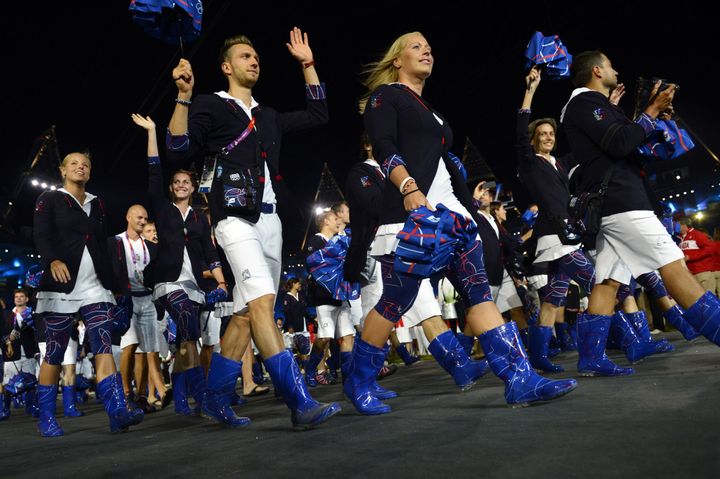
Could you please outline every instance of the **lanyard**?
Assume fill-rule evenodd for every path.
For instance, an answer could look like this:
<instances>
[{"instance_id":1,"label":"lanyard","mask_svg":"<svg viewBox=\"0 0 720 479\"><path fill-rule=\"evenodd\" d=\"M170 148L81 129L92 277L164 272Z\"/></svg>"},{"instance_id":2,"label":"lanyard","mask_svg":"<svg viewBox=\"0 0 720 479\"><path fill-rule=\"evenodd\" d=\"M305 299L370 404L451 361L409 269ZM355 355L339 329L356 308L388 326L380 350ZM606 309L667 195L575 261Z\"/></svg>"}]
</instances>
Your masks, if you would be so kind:
<instances>
[{"instance_id":1,"label":"lanyard","mask_svg":"<svg viewBox=\"0 0 720 479\"><path fill-rule=\"evenodd\" d=\"M126 232L125 233L125 237L130 248L133 265L136 265L139 260L139 255L140 254L136 255L133 245ZM143 253L143 266L148 264L148 251L144 241L141 240ZM136 268L137 271L137 265Z\"/></svg>"},{"instance_id":2,"label":"lanyard","mask_svg":"<svg viewBox=\"0 0 720 479\"><path fill-rule=\"evenodd\" d=\"M231 151L239 144L246 139L246 138L254 128L255 124L255 117L253 116L246 129L236 138L229 144L221 150L222 155L227 155Z\"/></svg>"}]
</instances>

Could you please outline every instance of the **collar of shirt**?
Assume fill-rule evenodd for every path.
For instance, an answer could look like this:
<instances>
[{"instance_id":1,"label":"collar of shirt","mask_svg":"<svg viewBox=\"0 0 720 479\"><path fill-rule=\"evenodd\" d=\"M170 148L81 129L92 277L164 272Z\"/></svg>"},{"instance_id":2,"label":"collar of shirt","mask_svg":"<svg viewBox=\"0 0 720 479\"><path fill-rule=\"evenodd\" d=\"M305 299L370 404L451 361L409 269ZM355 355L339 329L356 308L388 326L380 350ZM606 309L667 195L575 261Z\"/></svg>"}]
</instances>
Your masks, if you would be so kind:
<instances>
[{"instance_id":1,"label":"collar of shirt","mask_svg":"<svg viewBox=\"0 0 720 479\"><path fill-rule=\"evenodd\" d=\"M80 204L79 200L67 190L64 188L59 188L58 191L62 192L68 195L75 200L78 205L82 207L86 205L96 198L96 195L94 195L88 192L85 192L85 196L84 203Z\"/></svg>"},{"instance_id":2,"label":"collar of shirt","mask_svg":"<svg viewBox=\"0 0 720 479\"><path fill-rule=\"evenodd\" d=\"M573 90L567 102L561 111L560 122L563 123L566 110L570 102L578 95L585 92L595 91L585 87L581 87L574 90Z\"/></svg>"},{"instance_id":3,"label":"collar of shirt","mask_svg":"<svg viewBox=\"0 0 720 479\"><path fill-rule=\"evenodd\" d=\"M251 110L260 104L251 96L251 103L250 108L241 100L232 96L228 93L224 91L219 91L214 93L224 99L232 100L247 114L248 118L252 118L252 114Z\"/></svg>"},{"instance_id":4,"label":"collar of shirt","mask_svg":"<svg viewBox=\"0 0 720 479\"><path fill-rule=\"evenodd\" d=\"M185 221L186 221L190 211L193 209L192 206L188 206L188 207L184 214L182 212L177 204L173 203L172 203L180 212L184 222Z\"/></svg>"}]
</instances>

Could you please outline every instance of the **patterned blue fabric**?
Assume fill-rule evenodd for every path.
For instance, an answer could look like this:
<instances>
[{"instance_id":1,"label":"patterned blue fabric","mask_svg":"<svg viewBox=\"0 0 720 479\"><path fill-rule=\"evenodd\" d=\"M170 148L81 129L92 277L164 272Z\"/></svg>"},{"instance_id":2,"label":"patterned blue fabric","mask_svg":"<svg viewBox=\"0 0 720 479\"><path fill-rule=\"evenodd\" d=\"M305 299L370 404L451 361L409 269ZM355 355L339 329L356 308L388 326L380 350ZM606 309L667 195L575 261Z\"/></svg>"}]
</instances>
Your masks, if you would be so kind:
<instances>
[{"instance_id":1,"label":"patterned blue fabric","mask_svg":"<svg viewBox=\"0 0 720 479\"><path fill-rule=\"evenodd\" d=\"M227 291L219 287L207 293L206 294L206 307L210 307L215 305L216 303L225 301L228 297Z\"/></svg>"},{"instance_id":2,"label":"patterned blue fabric","mask_svg":"<svg viewBox=\"0 0 720 479\"><path fill-rule=\"evenodd\" d=\"M526 66L527 69L534 65L545 65L545 70L544 75L551 79L556 79L570 76L570 66L572 62L572 56L563 44L558 35L544 36L541 32L537 31L533 35L528 44L525 54L527 59Z\"/></svg>"},{"instance_id":3,"label":"patterned blue fabric","mask_svg":"<svg viewBox=\"0 0 720 479\"><path fill-rule=\"evenodd\" d=\"M336 235L328 241L326 245L321 249L314 252L306 258L306 263L311 274L315 280L329 291L335 300L354 300L359 298L360 292L360 284L357 282L353 283L343 280L344 261L346 257L350 241L350 236L344 236Z\"/></svg>"},{"instance_id":4,"label":"patterned blue fabric","mask_svg":"<svg viewBox=\"0 0 720 479\"><path fill-rule=\"evenodd\" d=\"M664 120L660 119L655 122L654 128L649 134L644 144L638 147L639 152L645 157L662 160L674 159L684 154L695 147L694 142L685 129L680 129L674 120Z\"/></svg>"},{"instance_id":5,"label":"patterned blue fabric","mask_svg":"<svg viewBox=\"0 0 720 479\"><path fill-rule=\"evenodd\" d=\"M203 4L201 0L131 0L129 7L132 19L136 23L150 36L169 44L178 45L182 42L191 43L200 37L202 25Z\"/></svg>"},{"instance_id":6,"label":"patterned blue fabric","mask_svg":"<svg viewBox=\"0 0 720 479\"><path fill-rule=\"evenodd\" d=\"M450 210L442 204L438 203L434 212L423 206L412 211L403 228L396 236L400 240L395 252L395 271L409 275L425 278L446 268L451 262L455 255L470 250L476 241L477 233L477 227L472 220Z\"/></svg>"}]
</instances>

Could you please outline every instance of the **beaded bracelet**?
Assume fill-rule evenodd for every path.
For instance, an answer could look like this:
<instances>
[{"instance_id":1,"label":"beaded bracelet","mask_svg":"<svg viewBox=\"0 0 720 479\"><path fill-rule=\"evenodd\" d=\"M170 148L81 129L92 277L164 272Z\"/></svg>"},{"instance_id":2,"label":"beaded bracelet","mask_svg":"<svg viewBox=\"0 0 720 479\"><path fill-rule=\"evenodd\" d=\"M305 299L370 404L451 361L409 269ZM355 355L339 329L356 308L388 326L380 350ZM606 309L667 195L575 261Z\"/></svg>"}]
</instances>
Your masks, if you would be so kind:
<instances>
[{"instance_id":1,"label":"beaded bracelet","mask_svg":"<svg viewBox=\"0 0 720 479\"><path fill-rule=\"evenodd\" d=\"M192 101L190 100L185 100L178 98L177 97L174 101L179 104L186 106L190 106L192 103Z\"/></svg>"}]
</instances>

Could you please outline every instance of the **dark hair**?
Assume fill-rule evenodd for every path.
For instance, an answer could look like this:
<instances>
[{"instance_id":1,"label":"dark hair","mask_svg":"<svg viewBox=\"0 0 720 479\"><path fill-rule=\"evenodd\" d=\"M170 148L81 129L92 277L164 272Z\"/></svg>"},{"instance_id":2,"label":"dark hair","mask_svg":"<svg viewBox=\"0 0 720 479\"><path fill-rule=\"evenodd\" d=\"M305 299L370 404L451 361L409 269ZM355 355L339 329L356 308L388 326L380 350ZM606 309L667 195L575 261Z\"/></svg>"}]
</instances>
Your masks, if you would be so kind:
<instances>
[{"instance_id":1,"label":"dark hair","mask_svg":"<svg viewBox=\"0 0 720 479\"><path fill-rule=\"evenodd\" d=\"M254 48L253 44L247 36L243 35L237 35L225 39L224 43L219 55L219 63L221 64L229 59L229 51L234 45L241 44L247 45Z\"/></svg>"},{"instance_id":2,"label":"dark hair","mask_svg":"<svg viewBox=\"0 0 720 479\"><path fill-rule=\"evenodd\" d=\"M496 201L492 201L489 206L489 212L491 216L497 220L496 213L499 208L503 206L502 202Z\"/></svg>"},{"instance_id":3,"label":"dark hair","mask_svg":"<svg viewBox=\"0 0 720 479\"><path fill-rule=\"evenodd\" d=\"M342 206L348 206L348 205L347 201L343 200L333 204L330 208L333 213L337 214L341 210Z\"/></svg>"},{"instance_id":4,"label":"dark hair","mask_svg":"<svg viewBox=\"0 0 720 479\"><path fill-rule=\"evenodd\" d=\"M297 278L289 278L286 283L285 288L287 291L291 291L293 287L295 284L300 283L300 280Z\"/></svg>"},{"instance_id":5,"label":"dark hair","mask_svg":"<svg viewBox=\"0 0 720 479\"><path fill-rule=\"evenodd\" d=\"M689 227L691 227L693 226L693 222L692 221L689 217L685 217L678 220L678 223L681 225L685 225Z\"/></svg>"},{"instance_id":6,"label":"dark hair","mask_svg":"<svg viewBox=\"0 0 720 479\"><path fill-rule=\"evenodd\" d=\"M600 50L589 51L583 52L574 57L571 67L571 80L574 86L577 88L585 86L592 80L592 70L594 67L602 64L605 56Z\"/></svg>"},{"instance_id":7,"label":"dark hair","mask_svg":"<svg viewBox=\"0 0 720 479\"><path fill-rule=\"evenodd\" d=\"M557 122L552 118L549 117L537 119L531 122L528 127L528 134L532 143L536 131L538 127L544 124L548 124L552 127L554 132L557 133Z\"/></svg>"},{"instance_id":8,"label":"dark hair","mask_svg":"<svg viewBox=\"0 0 720 479\"><path fill-rule=\"evenodd\" d=\"M25 295L25 296L29 298L29 295L27 291L23 288L18 288L14 290L13 295L20 293Z\"/></svg>"},{"instance_id":9,"label":"dark hair","mask_svg":"<svg viewBox=\"0 0 720 479\"><path fill-rule=\"evenodd\" d=\"M364 131L361 135L360 140L360 157L362 161L369 159L369 154L365 147L368 145L372 146L372 144L368 134Z\"/></svg>"}]
</instances>

